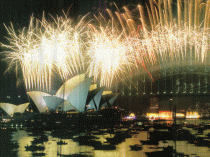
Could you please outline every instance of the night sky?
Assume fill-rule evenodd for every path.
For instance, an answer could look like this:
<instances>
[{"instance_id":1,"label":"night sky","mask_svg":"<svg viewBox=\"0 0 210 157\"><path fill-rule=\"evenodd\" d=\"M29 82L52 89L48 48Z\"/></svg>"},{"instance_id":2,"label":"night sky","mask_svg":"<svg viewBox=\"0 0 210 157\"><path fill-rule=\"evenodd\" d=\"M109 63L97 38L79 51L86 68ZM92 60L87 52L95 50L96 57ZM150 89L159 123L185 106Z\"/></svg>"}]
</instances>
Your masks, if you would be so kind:
<instances>
[{"instance_id":1,"label":"night sky","mask_svg":"<svg viewBox=\"0 0 210 157\"><path fill-rule=\"evenodd\" d=\"M63 9L66 13L70 7L69 16L76 19L80 15L84 15L90 12L95 13L104 9L108 7L111 8L113 7L113 1L107 0L22 0L18 1L8 0L1 0L0 3L0 42L5 44L9 42L5 38L7 34L6 30L3 24L10 26L11 21L14 26L15 30L21 29L24 27L28 27L30 16L33 14L34 17L41 19L44 10L45 15L51 14L53 16L60 15L64 14L62 12ZM4 73L8 66L3 59L3 55L1 53L0 57L1 61L0 62L0 102L8 102L18 104L23 103L28 101L25 90L24 85L22 81L17 82L16 77L14 72ZM132 1L124 0L116 0L115 2L120 9L124 5L142 3L146 2L143 0L130 0ZM0 52L4 51L0 46ZM18 95L21 95L21 99L18 99ZM6 98L10 95L10 99Z\"/></svg>"},{"instance_id":2,"label":"night sky","mask_svg":"<svg viewBox=\"0 0 210 157\"><path fill-rule=\"evenodd\" d=\"M1 33L0 38L0 42L7 43L5 36L7 36L6 30L3 24L9 26L11 21L16 29L21 29L28 26L31 14L40 19L44 11L46 15L49 14L53 15L53 16L62 14L62 10L67 11L70 7L70 16L76 17L80 14L86 14L79 8L85 6L84 3L88 1L68 0L23 0L19 1L7 0L0 0L0 29ZM1 69L0 67L0 102L8 102L18 104L23 103L28 101L23 83L23 81L17 82L15 74L11 71L10 73L4 73L8 66L3 59L0 62ZM86 6L89 6L88 10L91 10L91 5L90 4ZM18 95L21 95L21 98L18 99ZM96 3L97 2L91 1L91 3ZM10 99L6 98L10 95ZM4 50L0 49L1 53ZM1 54L1 60L3 57Z\"/></svg>"},{"instance_id":3,"label":"night sky","mask_svg":"<svg viewBox=\"0 0 210 157\"><path fill-rule=\"evenodd\" d=\"M29 23L30 17L33 13L33 15L38 18L42 18L41 17L44 10L46 14L50 14L54 16L58 13L58 15L62 13L62 10L66 11L71 7L70 11L70 15L72 15L72 17L76 17L79 13L79 8L80 2L75 0L23 0L19 1L7 0L1 0L0 3L0 16L1 14L0 21L0 29L1 33L0 38L0 42L4 43L8 43L4 36L7 36L6 30L3 24L7 26L9 26L11 21L13 24L15 29L22 29L23 27L27 27ZM23 103L28 101L23 83L24 82L20 80L18 83L16 79L15 73L11 71L10 73L4 73L8 66L3 59L2 61L1 59L0 65L1 66L0 73L0 102L8 102L18 104ZM18 95L21 95L21 98L18 98ZM0 49L1 53L4 50ZM7 98L7 96L10 96L10 99ZM2 54L0 57L3 58Z\"/></svg>"},{"instance_id":4,"label":"night sky","mask_svg":"<svg viewBox=\"0 0 210 157\"><path fill-rule=\"evenodd\" d=\"M44 10L45 15L51 14L53 16L62 15L62 9L66 12L70 7L69 16L73 18L77 19L78 16L87 14L89 12L95 13L98 11L104 10L106 8L114 8L113 1L109 0L22 0L18 1L8 0L0 0L0 42L7 43L5 36L7 36L6 30L3 24L9 26L11 21L16 29L21 29L24 27L28 27L29 21L32 14L37 18L41 19ZM0 65L0 102L5 102L17 104L28 102L28 100L24 86L23 81L17 82L14 72L4 73L8 66L3 59L2 61L3 56L1 54L0 57L1 58ZM128 98L116 101L119 105L124 103L123 107L133 110L139 110L143 111L144 109L148 107L149 102L149 98L144 100L139 97L132 98L134 99ZM147 0L115 0L115 2L120 9L125 5L133 7L140 3L144 5ZM58 83L57 86L59 87L62 83ZM0 52L4 51L0 47ZM18 95L21 95L21 98L18 98ZM10 99L7 98L8 94L10 97ZM136 105L131 105L132 103ZM127 106L128 103L130 106ZM17 87L17 83L19 84Z\"/></svg>"}]
</instances>

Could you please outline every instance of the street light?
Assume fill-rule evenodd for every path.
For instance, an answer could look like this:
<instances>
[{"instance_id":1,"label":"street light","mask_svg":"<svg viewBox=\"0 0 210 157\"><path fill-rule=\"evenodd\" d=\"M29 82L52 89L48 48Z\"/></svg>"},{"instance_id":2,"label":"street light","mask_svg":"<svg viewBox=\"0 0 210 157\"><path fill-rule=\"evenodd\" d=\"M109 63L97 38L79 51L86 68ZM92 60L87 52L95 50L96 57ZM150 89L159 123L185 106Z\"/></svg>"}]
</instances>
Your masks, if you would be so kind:
<instances>
[{"instance_id":1,"label":"street light","mask_svg":"<svg viewBox=\"0 0 210 157\"><path fill-rule=\"evenodd\" d=\"M174 99L170 98L172 99L169 99L170 105L170 110L171 112L172 100Z\"/></svg>"},{"instance_id":2,"label":"street light","mask_svg":"<svg viewBox=\"0 0 210 157\"><path fill-rule=\"evenodd\" d=\"M172 104L172 100L174 99L171 99L173 98L169 99L170 104L170 108L171 118L172 116L172 108L171 110Z\"/></svg>"}]
</instances>

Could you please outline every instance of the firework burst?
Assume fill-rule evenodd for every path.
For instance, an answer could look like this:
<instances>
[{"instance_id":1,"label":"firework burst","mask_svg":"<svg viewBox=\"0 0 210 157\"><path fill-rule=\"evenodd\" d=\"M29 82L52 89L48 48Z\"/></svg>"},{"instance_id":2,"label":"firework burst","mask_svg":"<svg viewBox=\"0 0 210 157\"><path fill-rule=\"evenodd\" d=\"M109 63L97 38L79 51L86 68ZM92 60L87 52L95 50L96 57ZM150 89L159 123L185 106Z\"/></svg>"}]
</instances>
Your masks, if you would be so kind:
<instances>
[{"instance_id":1,"label":"firework burst","mask_svg":"<svg viewBox=\"0 0 210 157\"><path fill-rule=\"evenodd\" d=\"M81 38L84 26L85 26L84 20L85 16L77 25L72 25L72 20L65 15L64 19L61 17L53 18L52 16L53 22L50 23L46 20L43 13L43 17L41 21L32 17L29 25L28 29L25 28L17 33L16 33L12 24L10 27L5 26L7 30L9 35L8 39L10 43L9 45L2 45L10 50L5 52L6 56L6 60L10 63L8 70L14 66L18 66L22 69L23 77L25 82L26 88L28 91L36 89L37 90L45 90L49 91L51 87L51 79L54 71L55 72L59 73L62 79L65 80L70 77L78 73L84 69L83 58L82 56L83 42L81 42Z\"/></svg>"},{"instance_id":2,"label":"firework burst","mask_svg":"<svg viewBox=\"0 0 210 157\"><path fill-rule=\"evenodd\" d=\"M129 46L131 45L126 44L126 38L124 38L123 33L123 32L107 24L106 26L100 25L98 29L94 26L93 25L89 25L90 28L89 31L88 49L87 54L90 59L89 70L88 68L89 74L89 76L94 76L95 78L100 80L100 85L106 86L110 87L112 85L114 78L118 78L127 76L132 64L132 47Z\"/></svg>"},{"instance_id":3,"label":"firework burst","mask_svg":"<svg viewBox=\"0 0 210 157\"><path fill-rule=\"evenodd\" d=\"M162 65L166 66L176 65L180 66L191 65L193 66L209 64L209 59L207 52L209 51L210 35L209 37L210 31L209 27L210 23L210 1L188 0L185 1L177 0L177 4L176 11L172 5L172 0L159 0L156 4L154 0L149 0L150 7L147 6L147 13L149 17L148 25L146 25L146 20L145 16L141 16L142 25L147 32L145 33L146 37L150 38L152 44L151 46L156 53L157 60L158 64L162 67ZM143 15L143 10L141 6L138 6L140 14ZM173 11L174 12L178 13L173 15Z\"/></svg>"},{"instance_id":4,"label":"firework burst","mask_svg":"<svg viewBox=\"0 0 210 157\"><path fill-rule=\"evenodd\" d=\"M162 69L175 66L186 66L209 65L210 62L208 53L210 48L209 46L210 42L210 1L190 0L183 1L177 0L176 8L173 5L172 0L160 0L156 1L152 0L149 0L149 4L146 4L146 12L142 5L138 5L136 9L130 11L127 7L124 7L124 12L120 13L119 11L114 14L116 14L122 29L126 37L132 46L134 50L133 55L136 61L136 65L134 70L136 74L142 71L142 68L148 72L151 77L150 71L154 69ZM139 16L135 15L139 14Z\"/></svg>"},{"instance_id":5,"label":"firework burst","mask_svg":"<svg viewBox=\"0 0 210 157\"><path fill-rule=\"evenodd\" d=\"M26 86L27 90L39 89L42 90L50 90L52 76L56 71L64 81L78 73L86 71L90 76L94 76L96 80L100 80L100 85L105 85L110 87L115 80L120 80L139 73L145 71L152 77L150 73L153 69L161 69L176 66L186 66L209 65L210 62L208 53L210 48L210 0L193 0L177 1L176 10L173 6L172 0L149 0L149 4L146 4L146 9L139 5L134 10L130 11L127 7L123 7L124 11L122 14L116 5L117 11L113 13L111 10L107 9L107 14L103 17L99 12L99 16L95 16L90 24L90 20L86 22L86 15L76 24L65 15L62 17L51 18L52 22L48 22L43 15L42 21L32 17L28 29L25 28L17 33L11 23L11 27L6 26L9 36L8 38L10 45L2 45L10 50L6 52L6 59L10 63L9 69L15 66L21 68Z\"/></svg>"}]
</instances>

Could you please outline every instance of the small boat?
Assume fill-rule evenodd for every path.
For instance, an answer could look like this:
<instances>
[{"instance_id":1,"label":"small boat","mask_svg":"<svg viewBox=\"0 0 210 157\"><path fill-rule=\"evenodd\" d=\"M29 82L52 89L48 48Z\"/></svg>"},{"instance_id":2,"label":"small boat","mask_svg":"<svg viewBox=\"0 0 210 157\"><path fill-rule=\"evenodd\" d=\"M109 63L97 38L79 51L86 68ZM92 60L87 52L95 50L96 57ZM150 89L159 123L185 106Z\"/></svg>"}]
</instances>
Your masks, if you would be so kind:
<instances>
[{"instance_id":1,"label":"small boat","mask_svg":"<svg viewBox=\"0 0 210 157\"><path fill-rule=\"evenodd\" d=\"M33 145L27 146L29 145L25 146L27 152L28 151L33 151L44 150L46 148L43 146L39 146Z\"/></svg>"},{"instance_id":2,"label":"small boat","mask_svg":"<svg viewBox=\"0 0 210 157\"><path fill-rule=\"evenodd\" d=\"M83 135L85 136L80 136L73 138L73 141L77 142L80 141L86 141L94 139L98 139L100 138L90 135L92 136Z\"/></svg>"},{"instance_id":3,"label":"small boat","mask_svg":"<svg viewBox=\"0 0 210 157\"><path fill-rule=\"evenodd\" d=\"M121 132L117 134L112 138L106 138L107 142L111 144L118 144L124 141L125 141L126 137L127 138L133 137L127 133L129 132Z\"/></svg>"},{"instance_id":4,"label":"small boat","mask_svg":"<svg viewBox=\"0 0 210 157\"><path fill-rule=\"evenodd\" d=\"M164 150L161 151L147 152L144 153L148 156L147 157L161 156L162 157L172 157L174 152L173 151L173 147L171 146L169 146L162 149Z\"/></svg>"},{"instance_id":5,"label":"small boat","mask_svg":"<svg viewBox=\"0 0 210 157\"><path fill-rule=\"evenodd\" d=\"M33 144L37 144L41 143L46 142L48 141L48 137L46 135L42 135L42 136L38 138L34 138L34 140L30 142Z\"/></svg>"},{"instance_id":6,"label":"small boat","mask_svg":"<svg viewBox=\"0 0 210 157\"><path fill-rule=\"evenodd\" d=\"M139 134L137 131L133 130L132 131L131 129L130 134Z\"/></svg>"},{"instance_id":7,"label":"small boat","mask_svg":"<svg viewBox=\"0 0 210 157\"><path fill-rule=\"evenodd\" d=\"M195 145L198 146L210 146L210 139L206 138L205 136L203 137L199 136L198 138L197 136L194 142Z\"/></svg>"},{"instance_id":8,"label":"small boat","mask_svg":"<svg viewBox=\"0 0 210 157\"><path fill-rule=\"evenodd\" d=\"M115 150L116 148L116 146L115 145L107 144L108 145L104 144L106 145L98 144L100 145L95 145L94 148L96 150Z\"/></svg>"},{"instance_id":9,"label":"small boat","mask_svg":"<svg viewBox=\"0 0 210 157\"><path fill-rule=\"evenodd\" d=\"M39 138L34 138L34 140L30 142L33 144L39 144L44 143L42 142L44 141Z\"/></svg>"},{"instance_id":10,"label":"small boat","mask_svg":"<svg viewBox=\"0 0 210 157\"><path fill-rule=\"evenodd\" d=\"M159 143L159 141L155 140L150 140L144 141L140 140L140 141L142 144L143 145L158 145Z\"/></svg>"},{"instance_id":11,"label":"small boat","mask_svg":"<svg viewBox=\"0 0 210 157\"><path fill-rule=\"evenodd\" d=\"M57 145L64 145L68 144L64 141L61 141L57 142Z\"/></svg>"},{"instance_id":12,"label":"small boat","mask_svg":"<svg viewBox=\"0 0 210 157\"><path fill-rule=\"evenodd\" d=\"M45 156L45 153L32 153L32 156L40 156L38 157L42 156Z\"/></svg>"},{"instance_id":13,"label":"small boat","mask_svg":"<svg viewBox=\"0 0 210 157\"><path fill-rule=\"evenodd\" d=\"M48 137L45 135L41 135L39 139L40 140L44 142L47 142L48 141Z\"/></svg>"},{"instance_id":14,"label":"small boat","mask_svg":"<svg viewBox=\"0 0 210 157\"><path fill-rule=\"evenodd\" d=\"M142 150L142 145L138 144L134 144L136 145L130 145L131 150L136 150L134 151Z\"/></svg>"}]
</instances>

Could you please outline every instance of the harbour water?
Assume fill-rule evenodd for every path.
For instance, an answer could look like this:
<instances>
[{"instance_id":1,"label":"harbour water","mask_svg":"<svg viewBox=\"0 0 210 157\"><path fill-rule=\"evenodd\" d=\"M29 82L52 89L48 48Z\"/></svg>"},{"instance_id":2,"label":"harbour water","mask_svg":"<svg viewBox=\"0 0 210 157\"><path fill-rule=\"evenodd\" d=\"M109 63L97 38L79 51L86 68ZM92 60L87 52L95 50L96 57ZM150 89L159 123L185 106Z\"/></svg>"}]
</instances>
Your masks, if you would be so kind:
<instances>
[{"instance_id":1,"label":"harbour water","mask_svg":"<svg viewBox=\"0 0 210 157\"><path fill-rule=\"evenodd\" d=\"M7 156L18 157L25 157L40 156L52 157L65 156L71 156L76 154L76 156L80 155L96 157L146 157L145 152L149 152L153 151L162 150L162 148L157 147L164 147L171 146L176 147L177 152L183 153L190 156L195 157L210 157L210 147L196 146L194 144L190 144L186 141L176 141L176 143L173 141L165 141L167 142L160 141L158 146L150 145L143 145L142 150L136 151L132 151L129 146L136 144L141 144L139 140L147 140L147 135L148 135L147 131L138 131L137 134L132 134L132 138L127 138L122 142L116 145L116 149L112 150L97 150L91 146L81 145L76 141L74 139L79 136L83 136L87 133L75 133L70 136L66 135L62 135L62 132L57 135L52 134L52 131L45 131L41 134L47 136L49 140L38 145L44 146L46 148L42 151L36 151L34 152L30 151L26 151L25 146L30 145L33 139L41 136L35 132L36 131L32 132L20 129L21 127L17 125L17 131L13 131L5 135L1 133L1 155ZM98 138L96 141L100 141L102 144L106 144L106 138L111 138L116 134L110 134L105 131L107 130L100 130L98 131L94 131L89 134L93 135ZM192 124L196 122L196 124L203 123L210 123L210 120L200 120L178 120L177 123L182 123L186 122ZM11 149L9 153L7 150L7 146L8 140L12 141L12 142L16 141L19 147ZM67 143L66 145L60 145L56 144L61 140ZM195 133L195 130L188 128L184 128L190 130L192 134ZM204 135L210 132L210 129L204 131ZM12 125L16 127L16 123Z\"/></svg>"}]
</instances>

